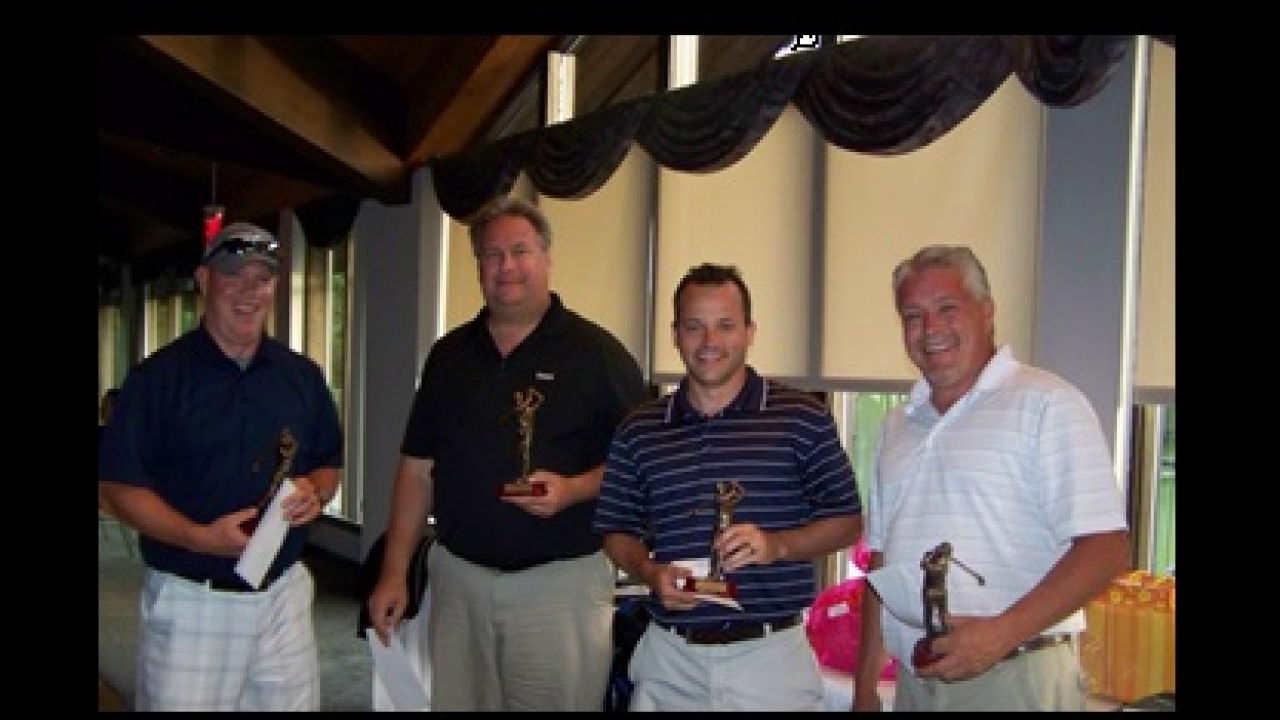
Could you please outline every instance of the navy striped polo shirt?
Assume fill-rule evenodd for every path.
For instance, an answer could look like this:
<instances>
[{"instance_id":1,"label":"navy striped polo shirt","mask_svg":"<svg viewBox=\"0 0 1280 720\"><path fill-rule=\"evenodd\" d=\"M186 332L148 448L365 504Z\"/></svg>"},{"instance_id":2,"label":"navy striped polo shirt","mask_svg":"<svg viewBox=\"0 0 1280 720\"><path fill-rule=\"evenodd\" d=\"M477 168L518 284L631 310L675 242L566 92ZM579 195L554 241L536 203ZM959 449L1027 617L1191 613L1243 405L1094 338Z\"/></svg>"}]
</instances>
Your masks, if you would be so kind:
<instances>
[{"instance_id":1,"label":"navy striped polo shirt","mask_svg":"<svg viewBox=\"0 0 1280 720\"><path fill-rule=\"evenodd\" d=\"M752 522L765 531L785 530L830 517L862 514L854 473L829 410L812 395L765 379L748 365L748 378L738 396L715 416L703 416L689 403L686 377L674 393L644 403L620 424L612 439L593 523L596 533L625 533L644 538L658 562L709 557L716 516L715 487L719 481L739 481L746 492L733 512L734 522ZM770 621L797 614L811 605L816 595L816 573L812 561L802 559L747 566L725 576L735 584L743 612L704 602L693 610L672 613L650 596L648 603L653 617L663 624L701 626L737 621Z\"/></svg>"}]
</instances>

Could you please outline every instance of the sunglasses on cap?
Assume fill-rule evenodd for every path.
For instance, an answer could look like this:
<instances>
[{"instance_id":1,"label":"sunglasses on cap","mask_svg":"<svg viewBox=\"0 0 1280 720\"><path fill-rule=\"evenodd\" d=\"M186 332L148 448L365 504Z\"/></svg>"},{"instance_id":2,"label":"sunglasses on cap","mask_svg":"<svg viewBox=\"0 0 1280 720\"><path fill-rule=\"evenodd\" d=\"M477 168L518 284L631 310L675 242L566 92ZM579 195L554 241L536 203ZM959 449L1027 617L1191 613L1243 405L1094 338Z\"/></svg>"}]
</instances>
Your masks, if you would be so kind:
<instances>
[{"instance_id":1,"label":"sunglasses on cap","mask_svg":"<svg viewBox=\"0 0 1280 720\"><path fill-rule=\"evenodd\" d=\"M279 243L276 239L253 238L233 237L220 242L205 259L206 263L213 259L221 253L239 256L250 252L265 255L275 259Z\"/></svg>"}]
</instances>

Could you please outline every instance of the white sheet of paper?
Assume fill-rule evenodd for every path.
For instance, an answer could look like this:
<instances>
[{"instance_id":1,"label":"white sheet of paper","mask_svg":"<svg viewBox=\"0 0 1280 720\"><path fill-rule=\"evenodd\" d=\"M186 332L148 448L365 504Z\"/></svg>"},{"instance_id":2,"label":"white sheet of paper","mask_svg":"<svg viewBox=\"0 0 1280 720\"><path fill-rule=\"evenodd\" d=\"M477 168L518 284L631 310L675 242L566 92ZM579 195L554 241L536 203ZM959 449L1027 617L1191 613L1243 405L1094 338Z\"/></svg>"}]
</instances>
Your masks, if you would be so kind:
<instances>
[{"instance_id":1,"label":"white sheet of paper","mask_svg":"<svg viewBox=\"0 0 1280 720\"><path fill-rule=\"evenodd\" d=\"M710 558L696 558L695 559L675 560L672 564L688 568L694 573L694 577L706 577L710 569ZM741 611L742 607L736 599L707 593L696 593L695 596L701 601L714 603ZM678 589L684 589L683 587L678 585Z\"/></svg>"},{"instance_id":2,"label":"white sheet of paper","mask_svg":"<svg viewBox=\"0 0 1280 720\"><path fill-rule=\"evenodd\" d=\"M710 602L734 609L743 612L743 608L737 600L729 597L704 593L696 593L695 595L701 602Z\"/></svg>"},{"instance_id":3,"label":"white sheet of paper","mask_svg":"<svg viewBox=\"0 0 1280 720\"><path fill-rule=\"evenodd\" d=\"M294 492L295 486L291 478L285 478L266 510L235 566L235 572L255 589L260 586L282 545L289 527L284 515L282 505L283 498Z\"/></svg>"},{"instance_id":4,"label":"white sheet of paper","mask_svg":"<svg viewBox=\"0 0 1280 720\"><path fill-rule=\"evenodd\" d=\"M429 711L429 698L425 690L424 683L406 652L397 633L391 633L388 645L383 645L377 634L372 628L368 628L365 633L373 659L373 671L389 698L394 711Z\"/></svg>"},{"instance_id":5,"label":"white sheet of paper","mask_svg":"<svg viewBox=\"0 0 1280 720\"><path fill-rule=\"evenodd\" d=\"M400 645L404 648L409 664L421 678L421 685L427 704L425 710L430 711L432 670L428 649L428 619L430 604L430 587L424 589L420 604L419 613L413 618L402 621L394 633ZM377 712L395 711L398 709L392 699L381 677L376 670L371 673L372 683L372 700L373 710ZM375 634L372 629L366 629L366 636Z\"/></svg>"}]
</instances>

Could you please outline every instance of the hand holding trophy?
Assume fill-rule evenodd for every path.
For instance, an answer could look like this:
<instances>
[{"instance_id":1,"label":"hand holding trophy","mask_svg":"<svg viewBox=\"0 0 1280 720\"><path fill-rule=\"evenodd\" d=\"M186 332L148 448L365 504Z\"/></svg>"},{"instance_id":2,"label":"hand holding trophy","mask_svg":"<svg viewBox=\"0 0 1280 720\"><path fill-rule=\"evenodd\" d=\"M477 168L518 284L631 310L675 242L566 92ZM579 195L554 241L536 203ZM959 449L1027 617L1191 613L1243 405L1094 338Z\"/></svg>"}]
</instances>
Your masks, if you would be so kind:
<instances>
[{"instance_id":1,"label":"hand holding trophy","mask_svg":"<svg viewBox=\"0 0 1280 720\"><path fill-rule=\"evenodd\" d=\"M531 455L534 432L535 413L544 400L543 394L532 385L527 391L514 391L514 413L517 421L518 447L521 459L521 477L516 482L504 484L501 490L501 496L545 496L547 491L546 484L542 482L531 482L529 477L533 469Z\"/></svg>"},{"instance_id":2,"label":"hand holding trophy","mask_svg":"<svg viewBox=\"0 0 1280 720\"><path fill-rule=\"evenodd\" d=\"M252 518L241 523L242 530L247 534L252 535L275 495L284 481L292 472L293 463L297 448L296 441L289 430L285 428L278 435L277 444L278 462L267 490L257 504L258 514Z\"/></svg>"},{"instance_id":3,"label":"hand holding trophy","mask_svg":"<svg viewBox=\"0 0 1280 720\"><path fill-rule=\"evenodd\" d=\"M944 541L932 550L925 553L921 561L921 567L924 572L922 584L923 616L925 632L925 637L916 642L912 655L912 663L915 668L930 664L943 657L931 650L931 642L933 638L946 634L949 630L946 623L947 602L946 576L950 563L953 561L977 580L980 585L986 584L984 578L952 556L953 548L949 542Z\"/></svg>"},{"instance_id":4,"label":"hand holding trophy","mask_svg":"<svg viewBox=\"0 0 1280 720\"><path fill-rule=\"evenodd\" d=\"M724 577L719 553L714 548L715 540L733 523L733 514L737 505L745 495L745 491L739 481L717 481L715 488L716 516L713 533L708 575L704 578L687 578L683 589L705 594L731 598L736 596L736 586Z\"/></svg>"}]
</instances>

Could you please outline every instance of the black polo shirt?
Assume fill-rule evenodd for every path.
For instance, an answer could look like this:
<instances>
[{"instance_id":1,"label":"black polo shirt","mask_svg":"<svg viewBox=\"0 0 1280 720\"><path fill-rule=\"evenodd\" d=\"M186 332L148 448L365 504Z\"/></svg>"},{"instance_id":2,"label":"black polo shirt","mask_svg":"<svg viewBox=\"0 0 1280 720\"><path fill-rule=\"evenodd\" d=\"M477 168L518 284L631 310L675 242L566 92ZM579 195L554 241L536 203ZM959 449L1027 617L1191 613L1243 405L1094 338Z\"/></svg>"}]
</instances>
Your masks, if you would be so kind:
<instances>
[{"instance_id":1,"label":"black polo shirt","mask_svg":"<svg viewBox=\"0 0 1280 720\"><path fill-rule=\"evenodd\" d=\"M343 440L335 403L320 368L311 360L267 336L246 369L224 354L201 324L143 360L128 374L112 416L99 444L99 480L119 482L149 488L194 522L207 523L229 513L255 505L267 490L277 465L279 435L286 427L297 442L292 474L305 475L317 468L342 466ZM149 567L194 578L234 581L236 558L199 554L140 535L139 548ZM290 529L271 572L287 567L300 557L306 540L306 526Z\"/></svg>"},{"instance_id":2,"label":"black polo shirt","mask_svg":"<svg viewBox=\"0 0 1280 720\"><path fill-rule=\"evenodd\" d=\"M622 343L600 326L565 307L555 292L549 309L533 332L504 359L487 329L488 309L439 339L428 353L400 449L407 456L433 459L434 500L437 540L453 553L472 562L507 571L523 569L549 561L579 557L600 550L603 540L591 530L595 500L576 504L549 518L536 517L499 498L500 487L519 478L522 463L515 412L515 393L537 389L544 397L535 414L530 466L575 476L604 462L614 428L627 413L647 397L642 371Z\"/></svg>"}]
</instances>

